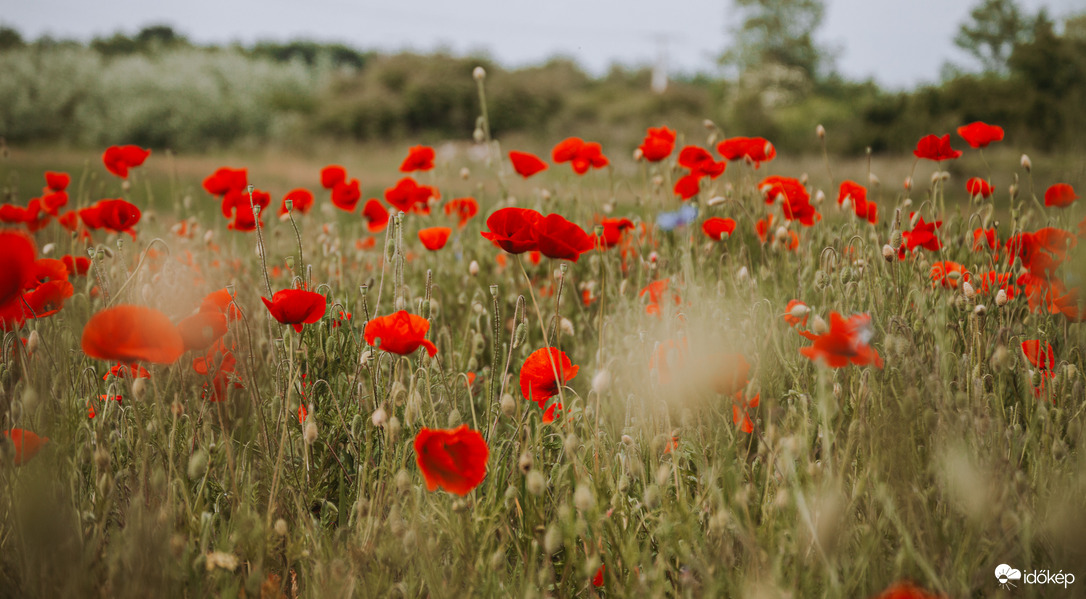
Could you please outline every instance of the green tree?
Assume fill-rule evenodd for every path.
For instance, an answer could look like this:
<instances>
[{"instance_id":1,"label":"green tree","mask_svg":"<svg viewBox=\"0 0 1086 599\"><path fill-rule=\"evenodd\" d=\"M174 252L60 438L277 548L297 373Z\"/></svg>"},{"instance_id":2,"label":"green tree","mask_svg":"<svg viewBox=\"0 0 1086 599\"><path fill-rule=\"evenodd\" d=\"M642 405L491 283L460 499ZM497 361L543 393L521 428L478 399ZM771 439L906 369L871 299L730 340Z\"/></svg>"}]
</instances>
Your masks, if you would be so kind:
<instances>
[{"instance_id":1,"label":"green tree","mask_svg":"<svg viewBox=\"0 0 1086 599\"><path fill-rule=\"evenodd\" d=\"M961 24L957 35L954 40L956 45L972 54L981 64L985 71L1000 74L1008 73L1008 61L1015 46L1030 41L1038 19L1048 19L1043 14L1036 18L1024 13L1013 0L982 0L979 4L972 9L969 20Z\"/></svg>"},{"instance_id":2,"label":"green tree","mask_svg":"<svg viewBox=\"0 0 1086 599\"><path fill-rule=\"evenodd\" d=\"M12 49L21 48L25 46L25 42L20 33L15 29L4 26L0 26L0 51Z\"/></svg>"},{"instance_id":3,"label":"green tree","mask_svg":"<svg viewBox=\"0 0 1086 599\"><path fill-rule=\"evenodd\" d=\"M738 15L739 24L733 29L734 45L722 58L723 63L736 65L742 72L773 64L791 68L802 68L811 79L817 79L827 55L815 42L814 35L824 17L825 7L822 0L734 0L735 11Z\"/></svg>"}]
</instances>

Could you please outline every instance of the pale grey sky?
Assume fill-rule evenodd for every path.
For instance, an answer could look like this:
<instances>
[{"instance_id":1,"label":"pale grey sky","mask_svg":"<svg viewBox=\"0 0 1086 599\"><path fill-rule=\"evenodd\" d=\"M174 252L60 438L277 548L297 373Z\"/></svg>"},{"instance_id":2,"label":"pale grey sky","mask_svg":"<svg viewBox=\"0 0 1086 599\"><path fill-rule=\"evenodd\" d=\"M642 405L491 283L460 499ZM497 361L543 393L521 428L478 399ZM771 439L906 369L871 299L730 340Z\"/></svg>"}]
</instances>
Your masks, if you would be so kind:
<instances>
[{"instance_id":1,"label":"pale grey sky","mask_svg":"<svg viewBox=\"0 0 1086 599\"><path fill-rule=\"evenodd\" d=\"M593 73L603 73L611 63L642 64L653 63L664 46L671 70L715 72L715 58L729 43L728 27L734 23L729 0L550 0L545 2L517 0L415 0L411 2L360 0L194 0L165 2L158 0L111 0L103 3L80 0L0 0L0 23L17 28L28 38L46 34L84 39L121 30L131 34L147 24L168 23L197 42L251 42L262 39L286 40L300 37L344 42L362 49L429 51L440 47L461 54L482 49L503 64L514 66L536 63L556 54L571 56ZM838 70L854 79L872 78L884 85L900 88L937 80L944 61L967 64L970 59L953 45L952 38L976 0L827 0L827 13L820 35L822 43L838 50ZM1055 17L1086 9L1085 0L1019 0L1019 5L1032 12L1045 5Z\"/></svg>"}]
</instances>

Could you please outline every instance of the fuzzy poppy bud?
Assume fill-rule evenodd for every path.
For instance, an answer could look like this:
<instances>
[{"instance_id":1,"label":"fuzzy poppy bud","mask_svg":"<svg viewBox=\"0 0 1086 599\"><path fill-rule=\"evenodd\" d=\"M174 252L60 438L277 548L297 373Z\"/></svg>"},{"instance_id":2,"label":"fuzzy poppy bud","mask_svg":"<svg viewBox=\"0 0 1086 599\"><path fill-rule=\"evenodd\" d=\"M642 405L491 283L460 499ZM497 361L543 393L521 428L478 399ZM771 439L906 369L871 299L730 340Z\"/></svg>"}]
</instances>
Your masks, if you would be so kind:
<instances>
[{"instance_id":1,"label":"fuzzy poppy bud","mask_svg":"<svg viewBox=\"0 0 1086 599\"><path fill-rule=\"evenodd\" d=\"M823 125L819 124L816 128L816 134L818 138L824 140L826 135L826 131Z\"/></svg>"},{"instance_id":2,"label":"fuzzy poppy bud","mask_svg":"<svg viewBox=\"0 0 1086 599\"><path fill-rule=\"evenodd\" d=\"M811 330L815 335L824 335L829 331L829 327L825 320L816 314L812 321Z\"/></svg>"},{"instance_id":3,"label":"fuzzy poppy bud","mask_svg":"<svg viewBox=\"0 0 1086 599\"><path fill-rule=\"evenodd\" d=\"M1022 167L1031 172L1032 168L1032 163L1028 155L1024 154L1020 158L1020 163Z\"/></svg>"},{"instance_id":4,"label":"fuzzy poppy bud","mask_svg":"<svg viewBox=\"0 0 1086 599\"><path fill-rule=\"evenodd\" d=\"M572 323L568 318L562 317L560 321L560 329L562 333L568 336L575 336L575 331Z\"/></svg>"},{"instance_id":5,"label":"fuzzy poppy bud","mask_svg":"<svg viewBox=\"0 0 1086 599\"><path fill-rule=\"evenodd\" d=\"M288 532L288 528L287 524L285 520L279 517L274 524L274 529L275 533L279 536L286 536Z\"/></svg>"},{"instance_id":6,"label":"fuzzy poppy bud","mask_svg":"<svg viewBox=\"0 0 1086 599\"><path fill-rule=\"evenodd\" d=\"M462 180L468 180L470 177L470 170L466 167L462 167L459 172L459 175Z\"/></svg>"},{"instance_id":7,"label":"fuzzy poppy bud","mask_svg":"<svg viewBox=\"0 0 1086 599\"><path fill-rule=\"evenodd\" d=\"M610 373L604 369L600 369L594 376L592 380L592 389L597 395L601 394L609 388L611 380Z\"/></svg>"},{"instance_id":8,"label":"fuzzy poppy bud","mask_svg":"<svg viewBox=\"0 0 1086 599\"><path fill-rule=\"evenodd\" d=\"M972 285L967 281L962 283L962 287L963 295L968 299L972 300L976 296L976 292ZM951 274L956 274L955 272Z\"/></svg>"},{"instance_id":9,"label":"fuzzy poppy bud","mask_svg":"<svg viewBox=\"0 0 1086 599\"><path fill-rule=\"evenodd\" d=\"M534 496L539 496L546 490L546 481L543 475L537 470L532 470L526 475L525 486L527 491Z\"/></svg>"},{"instance_id":10,"label":"fuzzy poppy bud","mask_svg":"<svg viewBox=\"0 0 1086 599\"><path fill-rule=\"evenodd\" d=\"M134 380L132 387L132 393L136 399L142 399L146 389L146 377L141 377Z\"/></svg>"},{"instance_id":11,"label":"fuzzy poppy bud","mask_svg":"<svg viewBox=\"0 0 1086 599\"><path fill-rule=\"evenodd\" d=\"M34 354L38 348L40 344L40 335L37 329L34 329L28 337L26 345L26 350L28 354Z\"/></svg>"},{"instance_id":12,"label":"fuzzy poppy bud","mask_svg":"<svg viewBox=\"0 0 1086 599\"><path fill-rule=\"evenodd\" d=\"M187 473L190 480L196 480L204 476L207 470L209 458L208 453L203 449L198 449L190 458L187 469Z\"/></svg>"},{"instance_id":13,"label":"fuzzy poppy bud","mask_svg":"<svg viewBox=\"0 0 1086 599\"><path fill-rule=\"evenodd\" d=\"M303 438L306 445L312 445L316 440L318 436L318 432L315 420L311 418L306 418L306 424Z\"/></svg>"},{"instance_id":14,"label":"fuzzy poppy bud","mask_svg":"<svg viewBox=\"0 0 1086 599\"><path fill-rule=\"evenodd\" d=\"M483 81L486 77L486 73L485 69L481 66L476 66L473 70L473 79L476 81Z\"/></svg>"},{"instance_id":15,"label":"fuzzy poppy bud","mask_svg":"<svg viewBox=\"0 0 1086 599\"><path fill-rule=\"evenodd\" d=\"M974 314L978 316L983 316L987 314L987 307L983 304L979 304L974 307Z\"/></svg>"},{"instance_id":16,"label":"fuzzy poppy bud","mask_svg":"<svg viewBox=\"0 0 1086 599\"><path fill-rule=\"evenodd\" d=\"M892 262L896 256L896 252L892 246L886 243L882 248L882 255L887 262Z\"/></svg>"},{"instance_id":17,"label":"fuzzy poppy bud","mask_svg":"<svg viewBox=\"0 0 1086 599\"><path fill-rule=\"evenodd\" d=\"M574 494L574 506L580 511L588 511L595 506L595 499L591 489L584 483L578 485Z\"/></svg>"},{"instance_id":18,"label":"fuzzy poppy bud","mask_svg":"<svg viewBox=\"0 0 1086 599\"><path fill-rule=\"evenodd\" d=\"M750 278L749 270L746 266L742 266L738 271L736 275L737 280L744 283L749 282Z\"/></svg>"},{"instance_id":19,"label":"fuzzy poppy bud","mask_svg":"<svg viewBox=\"0 0 1086 599\"><path fill-rule=\"evenodd\" d=\"M500 409L505 416L512 418L515 414L516 405L515 400L511 395L507 393L502 396L500 403Z\"/></svg>"},{"instance_id":20,"label":"fuzzy poppy bud","mask_svg":"<svg viewBox=\"0 0 1086 599\"><path fill-rule=\"evenodd\" d=\"M527 327L525 323L520 323L516 328L514 333L513 346L515 348L521 345L525 340L527 336L528 332Z\"/></svg>"},{"instance_id":21,"label":"fuzzy poppy bud","mask_svg":"<svg viewBox=\"0 0 1086 599\"><path fill-rule=\"evenodd\" d=\"M802 319L809 314L810 308L806 305L802 303L797 303L789 312L790 316L797 319Z\"/></svg>"},{"instance_id":22,"label":"fuzzy poppy bud","mask_svg":"<svg viewBox=\"0 0 1086 599\"><path fill-rule=\"evenodd\" d=\"M999 289L996 294L995 300L998 307L1002 307L1006 305L1008 301L1008 297L1006 291L1003 289Z\"/></svg>"},{"instance_id":23,"label":"fuzzy poppy bud","mask_svg":"<svg viewBox=\"0 0 1086 599\"><path fill-rule=\"evenodd\" d=\"M522 473L526 474L532 471L534 461L530 453L525 452L520 455L518 462L518 468Z\"/></svg>"},{"instance_id":24,"label":"fuzzy poppy bud","mask_svg":"<svg viewBox=\"0 0 1086 599\"><path fill-rule=\"evenodd\" d=\"M816 192L812 202L815 206L821 205L824 201L826 196L824 192L820 189L816 191Z\"/></svg>"},{"instance_id":25,"label":"fuzzy poppy bud","mask_svg":"<svg viewBox=\"0 0 1086 599\"><path fill-rule=\"evenodd\" d=\"M634 161L640 161L643 157L643 150L639 147L633 151L633 152L632 156Z\"/></svg>"},{"instance_id":26,"label":"fuzzy poppy bud","mask_svg":"<svg viewBox=\"0 0 1086 599\"><path fill-rule=\"evenodd\" d=\"M480 267L477 261L474 260L473 259L469 265L469 274L473 277L477 276L480 270Z\"/></svg>"}]
</instances>

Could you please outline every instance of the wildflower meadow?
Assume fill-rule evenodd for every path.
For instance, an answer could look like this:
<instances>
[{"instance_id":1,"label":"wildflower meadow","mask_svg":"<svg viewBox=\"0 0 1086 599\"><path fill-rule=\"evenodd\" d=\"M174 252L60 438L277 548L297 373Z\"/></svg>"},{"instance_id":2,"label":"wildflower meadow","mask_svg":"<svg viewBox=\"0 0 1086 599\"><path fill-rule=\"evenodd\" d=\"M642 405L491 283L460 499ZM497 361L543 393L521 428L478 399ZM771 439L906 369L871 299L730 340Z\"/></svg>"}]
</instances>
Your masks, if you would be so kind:
<instances>
[{"instance_id":1,"label":"wildflower meadow","mask_svg":"<svg viewBox=\"0 0 1086 599\"><path fill-rule=\"evenodd\" d=\"M918 138L909 159L882 161L871 153L843 158L826 149L835 131L810 122L808 135L824 150L813 157L779 155L772 139L746 136L742 121L683 128L653 122L636 148L581 138L572 130L541 145L504 143L492 135L485 69L474 69L478 116L473 136L444 145L400 144L330 162L194 159L123 142L91 152L3 148L0 247L0 597L577 597L926 598L1082 596L1086 578L1086 408L1082 247L1086 221L1078 196L1086 181L1082 156L1025 155L997 123L968 122Z\"/></svg>"}]
</instances>

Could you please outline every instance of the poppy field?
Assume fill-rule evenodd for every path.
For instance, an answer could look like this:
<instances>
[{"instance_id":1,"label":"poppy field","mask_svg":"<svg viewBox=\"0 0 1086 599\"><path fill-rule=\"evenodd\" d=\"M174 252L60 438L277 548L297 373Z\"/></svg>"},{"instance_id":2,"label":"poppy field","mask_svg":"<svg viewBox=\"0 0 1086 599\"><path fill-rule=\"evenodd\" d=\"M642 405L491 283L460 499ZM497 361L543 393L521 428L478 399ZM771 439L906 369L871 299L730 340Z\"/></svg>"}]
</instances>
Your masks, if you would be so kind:
<instances>
[{"instance_id":1,"label":"poppy field","mask_svg":"<svg viewBox=\"0 0 1086 599\"><path fill-rule=\"evenodd\" d=\"M778 156L771 139L744 137L741 122L680 131L654 123L636 148L568 136L538 148L509 147L489 134L485 72L476 68L481 114L466 153L428 146L396 147L390 186L367 181L373 166L346 161L303 170L296 186L265 185L244 162L217 165L194 178L171 167L168 186L147 173L174 160L168 151L123 143L86 154L83 168L39 172L6 158L0 169L6 194L0 207L0 596L447 597L886 597L1073 596L1079 582L1000 589L996 566L1086 577L1086 484L1082 286L1086 278L1079 245L1086 227L1077 192L1086 187L1083 157L1035 165L995 123L974 122L919 138L911 155L873 170L870 152L859 172L825 151L812 159ZM832 132L813 122L810 133L823 143ZM34 198L17 193L33 178Z\"/></svg>"}]
</instances>

